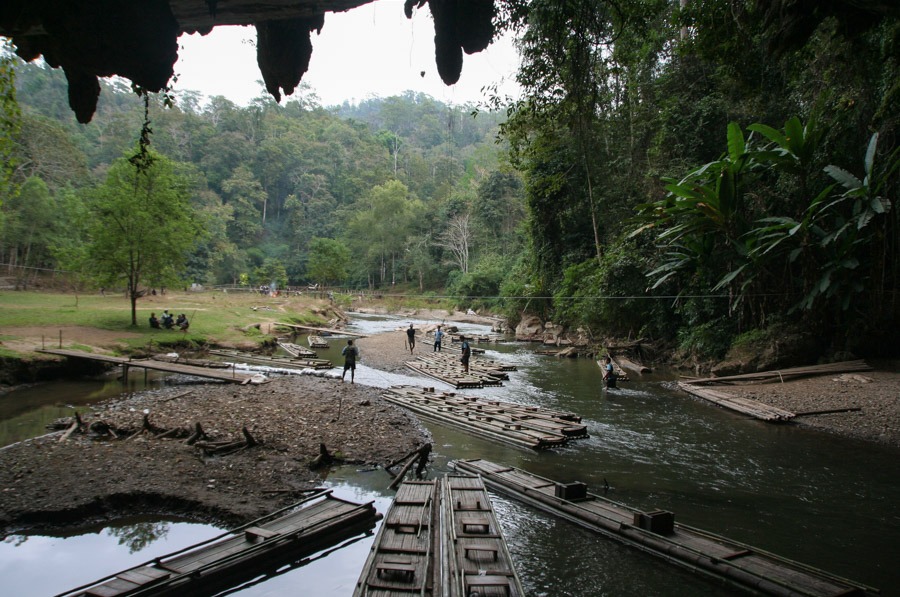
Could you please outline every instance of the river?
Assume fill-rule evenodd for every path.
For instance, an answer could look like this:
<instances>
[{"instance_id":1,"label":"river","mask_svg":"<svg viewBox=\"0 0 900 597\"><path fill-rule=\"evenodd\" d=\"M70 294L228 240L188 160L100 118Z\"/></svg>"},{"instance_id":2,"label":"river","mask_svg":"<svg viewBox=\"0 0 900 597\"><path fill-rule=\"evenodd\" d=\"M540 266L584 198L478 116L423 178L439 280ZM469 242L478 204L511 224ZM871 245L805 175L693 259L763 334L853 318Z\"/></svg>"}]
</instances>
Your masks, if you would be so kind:
<instances>
[{"instance_id":1,"label":"river","mask_svg":"<svg viewBox=\"0 0 900 597\"><path fill-rule=\"evenodd\" d=\"M664 387L662 375L621 383L618 390L600 389L598 365L588 359L557 359L534 354L533 346L511 343L488 345L488 356L514 363L519 369L503 387L467 392L580 413L591 436L559 450L540 453L499 444L427 422L435 441L432 475L444 473L453 458L483 458L519 467L562 482L583 481L597 493L608 483L610 498L637 508L671 510L678 520L881 589L883 595L900 595L900 512L900 450L871 443L841 438L791 425L772 425L730 413ZM631 595L687 596L735 594L728 589L499 495L492 500L520 576L529 595L585 597ZM132 520L115 527L89 528L72 537L10 535L0 546L0 577L11 595L49 595L217 534L221 530L182 521ZM117 382L82 381L45 384L0 396L0 445L41 432L36 420L72 414L66 404L86 404L123 391ZM236 592L243 596L289 595L340 596L351 594L373 538L365 537L308 564ZM390 503L386 473L345 467L333 472L328 482L338 496L361 501L373 500L382 513ZM405 376L385 374L362 366L357 372L357 382L380 386L410 381ZM396 320L369 316L355 321L356 329L367 332L397 327ZM173 382L150 377L149 385ZM48 560L57 571L46 574ZM467 331L484 332L484 328L469 326Z\"/></svg>"}]
</instances>

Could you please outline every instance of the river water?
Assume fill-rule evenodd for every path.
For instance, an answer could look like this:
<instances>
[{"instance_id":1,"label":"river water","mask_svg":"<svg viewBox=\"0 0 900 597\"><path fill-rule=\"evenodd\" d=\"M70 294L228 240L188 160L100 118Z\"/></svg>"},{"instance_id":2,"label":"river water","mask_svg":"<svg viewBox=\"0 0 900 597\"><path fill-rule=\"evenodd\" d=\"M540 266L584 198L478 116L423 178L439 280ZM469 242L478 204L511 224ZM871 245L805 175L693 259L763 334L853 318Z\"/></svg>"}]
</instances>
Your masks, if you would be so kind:
<instances>
[{"instance_id":1,"label":"river water","mask_svg":"<svg viewBox=\"0 0 900 597\"><path fill-rule=\"evenodd\" d=\"M672 510L677 520L878 588L886 595L900 595L900 450L786 425L767 424L730 413L666 388L659 375L622 383L620 389L610 391L600 388L600 370L591 359L557 359L534 354L532 346L511 343L488 345L488 356L514 363L519 369L503 387L464 392L580 413L591 436L559 450L539 453L492 442L426 422L435 439L433 476L448 471L451 459L482 458L518 467L563 482L582 481L599 494L607 483L611 499L642 509ZM493 496L494 506L527 594L536 596L731 595L733 591L501 496ZM10 535L0 546L0 593L14 595L49 595L219 534L220 529L181 521L130 520L113 527L84 529L74 537ZM0 396L0 445L42 432L36 419L71 415L71 406L99 400L123 391L118 381L50 383ZM300 567L236 592L243 596L307 595L340 596L351 594L372 540L370 535ZM333 472L328 482L338 496L363 502L372 501L384 513L391 501L386 473L344 467ZM361 365L356 382L381 386L412 381L404 376L386 374ZM369 332L397 327L399 321L369 316L355 321L358 330ZM148 384L177 383L171 379L149 378ZM484 328L469 325L468 332L484 332Z\"/></svg>"}]
</instances>

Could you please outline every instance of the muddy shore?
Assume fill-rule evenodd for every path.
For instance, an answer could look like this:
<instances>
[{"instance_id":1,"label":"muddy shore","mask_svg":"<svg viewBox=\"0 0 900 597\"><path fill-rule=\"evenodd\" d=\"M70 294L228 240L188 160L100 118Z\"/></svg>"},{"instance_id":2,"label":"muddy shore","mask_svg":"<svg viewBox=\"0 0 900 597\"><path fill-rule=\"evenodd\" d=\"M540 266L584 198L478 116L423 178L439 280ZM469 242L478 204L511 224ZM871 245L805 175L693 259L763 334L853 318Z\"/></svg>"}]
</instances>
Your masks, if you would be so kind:
<instances>
[{"instance_id":1,"label":"muddy shore","mask_svg":"<svg viewBox=\"0 0 900 597\"><path fill-rule=\"evenodd\" d=\"M377 389L310 376L289 376L256 386L196 384L145 392L99 406L84 418L86 424L101 420L113 428L120 439L102 439L93 434L75 434L61 442L59 433L16 444L0 451L0 536L27 529L95 520L106 520L125 515L162 513L233 526L300 500L305 491L318 485L324 473L310 468L310 463L320 454L320 443L340 462L366 467L383 466L431 440L426 430L409 413L380 399ZM198 421L211 441L243 440L242 426L261 444L222 456L205 456L203 450L184 442ZM161 430L178 430L175 437L159 438L148 432L132 435L142 429L145 412L153 426Z\"/></svg>"}]
</instances>

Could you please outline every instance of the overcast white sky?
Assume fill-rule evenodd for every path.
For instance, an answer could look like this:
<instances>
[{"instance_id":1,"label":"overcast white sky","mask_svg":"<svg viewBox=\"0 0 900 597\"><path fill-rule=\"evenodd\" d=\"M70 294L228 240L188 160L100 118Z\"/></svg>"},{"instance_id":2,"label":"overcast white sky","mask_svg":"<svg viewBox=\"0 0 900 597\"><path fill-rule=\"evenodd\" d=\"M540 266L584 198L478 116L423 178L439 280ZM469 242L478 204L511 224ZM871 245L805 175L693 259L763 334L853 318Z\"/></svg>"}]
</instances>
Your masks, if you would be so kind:
<instances>
[{"instance_id":1,"label":"overcast white sky","mask_svg":"<svg viewBox=\"0 0 900 597\"><path fill-rule=\"evenodd\" d=\"M410 90L424 93L447 103L477 102L483 98L482 87L501 82L501 92L518 98L519 91L514 79L519 59L510 37L497 40L483 52L465 56L460 81L448 88L440 79L434 62L433 23L428 7L416 11L411 20L405 19L402 0L380 0L343 13L326 13L324 26L320 35L312 34L313 51L309 70L301 80L310 85L326 107L348 100L353 103L374 95L384 97ZM251 27L216 27L208 36L184 35L179 39L179 59L174 68L179 78L175 90L196 90L208 97L220 94L243 107L263 92L255 51L256 31Z\"/></svg>"}]
</instances>

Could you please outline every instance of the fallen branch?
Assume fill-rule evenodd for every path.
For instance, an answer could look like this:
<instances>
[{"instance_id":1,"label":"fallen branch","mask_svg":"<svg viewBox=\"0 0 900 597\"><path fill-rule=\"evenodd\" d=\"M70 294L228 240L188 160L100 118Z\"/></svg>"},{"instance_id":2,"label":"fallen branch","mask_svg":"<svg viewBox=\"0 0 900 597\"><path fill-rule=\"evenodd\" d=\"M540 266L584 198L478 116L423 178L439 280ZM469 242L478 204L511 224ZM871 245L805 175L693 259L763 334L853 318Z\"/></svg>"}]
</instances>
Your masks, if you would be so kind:
<instances>
[{"instance_id":1,"label":"fallen branch","mask_svg":"<svg viewBox=\"0 0 900 597\"><path fill-rule=\"evenodd\" d=\"M428 457L431 451L431 445L429 442L412 453L409 459L394 478L388 489L396 489L402 482L406 474L413 465L418 461L417 475L421 476L427 464Z\"/></svg>"},{"instance_id":2,"label":"fallen branch","mask_svg":"<svg viewBox=\"0 0 900 597\"><path fill-rule=\"evenodd\" d=\"M61 443L68 439L71 434L77 430L80 430L84 424L78 412L76 411L74 416L74 420L70 426L64 434L60 437L59 442Z\"/></svg>"},{"instance_id":3,"label":"fallen branch","mask_svg":"<svg viewBox=\"0 0 900 597\"><path fill-rule=\"evenodd\" d=\"M194 433L190 436L188 438L185 442L188 445L193 445L199 440L204 439L208 439L208 437L204 430L202 429L201 425L198 421L195 425Z\"/></svg>"}]
</instances>

